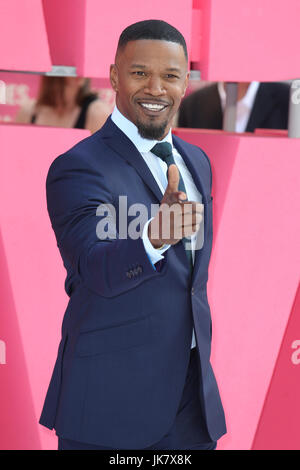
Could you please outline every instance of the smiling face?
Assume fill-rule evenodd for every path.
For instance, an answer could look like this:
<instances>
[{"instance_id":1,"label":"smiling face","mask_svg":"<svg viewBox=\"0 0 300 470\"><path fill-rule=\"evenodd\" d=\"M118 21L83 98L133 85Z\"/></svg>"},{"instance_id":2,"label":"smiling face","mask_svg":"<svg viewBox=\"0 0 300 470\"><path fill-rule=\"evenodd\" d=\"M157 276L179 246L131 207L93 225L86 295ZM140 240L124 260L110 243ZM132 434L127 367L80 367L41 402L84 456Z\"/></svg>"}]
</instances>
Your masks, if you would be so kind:
<instances>
[{"instance_id":1,"label":"smiling face","mask_svg":"<svg viewBox=\"0 0 300 470\"><path fill-rule=\"evenodd\" d=\"M163 40L156 40L143 39L129 42L117 53L116 64L111 65L110 74L111 84L116 93L116 104L120 112L137 126L141 136L148 139L161 140L169 131L173 119L179 107L181 100L185 93L189 78L188 65L183 48L180 44Z\"/></svg>"}]
</instances>

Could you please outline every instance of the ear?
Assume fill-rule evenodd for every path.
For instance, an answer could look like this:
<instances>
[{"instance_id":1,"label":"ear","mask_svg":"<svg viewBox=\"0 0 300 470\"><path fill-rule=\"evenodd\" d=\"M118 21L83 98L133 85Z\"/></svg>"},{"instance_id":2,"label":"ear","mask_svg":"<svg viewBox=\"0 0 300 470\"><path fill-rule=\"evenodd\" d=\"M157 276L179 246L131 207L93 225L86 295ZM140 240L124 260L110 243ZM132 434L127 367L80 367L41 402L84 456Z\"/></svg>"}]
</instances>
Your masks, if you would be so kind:
<instances>
[{"instance_id":1,"label":"ear","mask_svg":"<svg viewBox=\"0 0 300 470\"><path fill-rule=\"evenodd\" d=\"M190 72L187 72L184 83L183 92L182 97L184 97L189 81L190 76Z\"/></svg>"},{"instance_id":2,"label":"ear","mask_svg":"<svg viewBox=\"0 0 300 470\"><path fill-rule=\"evenodd\" d=\"M118 73L117 68L115 64L111 64L110 67L110 80L112 87L116 93L118 90Z\"/></svg>"}]
</instances>

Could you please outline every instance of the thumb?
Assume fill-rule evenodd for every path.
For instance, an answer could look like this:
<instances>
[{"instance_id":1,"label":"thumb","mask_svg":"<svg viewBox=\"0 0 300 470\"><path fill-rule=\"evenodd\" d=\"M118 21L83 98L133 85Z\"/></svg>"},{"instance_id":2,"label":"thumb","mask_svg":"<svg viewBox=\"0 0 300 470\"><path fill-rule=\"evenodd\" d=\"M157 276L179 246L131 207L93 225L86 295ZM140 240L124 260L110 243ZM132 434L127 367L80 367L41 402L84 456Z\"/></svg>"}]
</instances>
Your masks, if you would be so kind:
<instances>
[{"instance_id":1,"label":"thumb","mask_svg":"<svg viewBox=\"0 0 300 470\"><path fill-rule=\"evenodd\" d=\"M168 194L179 191L178 190L179 180L179 172L177 167L175 164L171 164L168 169L168 184L165 193L170 193Z\"/></svg>"}]
</instances>

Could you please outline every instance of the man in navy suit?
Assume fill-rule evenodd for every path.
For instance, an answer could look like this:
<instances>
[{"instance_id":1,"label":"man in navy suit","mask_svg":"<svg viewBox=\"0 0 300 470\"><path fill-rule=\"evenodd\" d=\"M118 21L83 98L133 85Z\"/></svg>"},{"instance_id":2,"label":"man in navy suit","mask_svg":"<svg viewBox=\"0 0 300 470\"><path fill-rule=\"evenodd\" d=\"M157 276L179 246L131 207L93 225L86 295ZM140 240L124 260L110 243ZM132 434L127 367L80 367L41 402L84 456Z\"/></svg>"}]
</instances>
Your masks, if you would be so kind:
<instances>
[{"instance_id":1,"label":"man in navy suit","mask_svg":"<svg viewBox=\"0 0 300 470\"><path fill-rule=\"evenodd\" d=\"M188 61L185 40L179 31L167 23L156 19L131 24L120 36L115 61L110 70L111 82L116 94L116 107L102 128L54 160L50 167L46 183L48 212L67 274L65 289L70 298L64 317L58 354L39 423L57 432L61 449L215 449L217 440L226 432L224 414L216 382L210 362L211 334L211 319L206 290L212 241L212 204L211 191L212 177L209 159L201 149L171 134L171 122L177 111L188 84Z\"/></svg>"}]
</instances>

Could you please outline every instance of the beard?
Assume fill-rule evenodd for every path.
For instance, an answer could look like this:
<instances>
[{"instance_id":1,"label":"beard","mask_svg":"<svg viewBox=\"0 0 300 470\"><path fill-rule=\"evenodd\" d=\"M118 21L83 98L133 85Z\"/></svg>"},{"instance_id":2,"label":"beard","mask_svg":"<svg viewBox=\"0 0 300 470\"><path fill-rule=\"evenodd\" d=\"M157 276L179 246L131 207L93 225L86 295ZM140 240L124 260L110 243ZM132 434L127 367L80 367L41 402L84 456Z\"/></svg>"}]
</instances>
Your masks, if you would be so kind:
<instances>
[{"instance_id":1,"label":"beard","mask_svg":"<svg viewBox=\"0 0 300 470\"><path fill-rule=\"evenodd\" d=\"M159 140L164 136L165 130L168 124L168 120L159 125L151 124L145 124L138 120L136 123L137 128L139 133L143 138L151 140Z\"/></svg>"}]
</instances>

